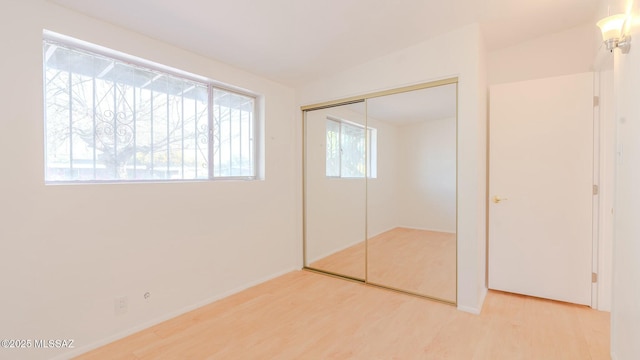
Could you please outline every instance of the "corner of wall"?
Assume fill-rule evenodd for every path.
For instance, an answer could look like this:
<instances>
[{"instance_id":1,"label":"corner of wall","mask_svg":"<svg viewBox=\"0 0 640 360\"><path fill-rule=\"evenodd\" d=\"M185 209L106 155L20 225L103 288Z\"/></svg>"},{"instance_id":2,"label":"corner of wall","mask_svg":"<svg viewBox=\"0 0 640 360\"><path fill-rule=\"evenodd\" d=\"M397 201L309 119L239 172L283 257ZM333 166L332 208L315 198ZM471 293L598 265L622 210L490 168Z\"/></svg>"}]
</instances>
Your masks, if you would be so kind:
<instances>
[{"instance_id":1,"label":"corner of wall","mask_svg":"<svg viewBox=\"0 0 640 360\"><path fill-rule=\"evenodd\" d=\"M477 305L472 307L468 306L460 305L457 308L458 310L476 315L482 314L481 313L483 307L484 301L488 292L487 288L486 287L481 289L480 294L479 300Z\"/></svg>"},{"instance_id":2,"label":"corner of wall","mask_svg":"<svg viewBox=\"0 0 640 360\"><path fill-rule=\"evenodd\" d=\"M481 215L478 222L479 246L479 266L480 306L481 307L487 292L487 274L488 228L488 192L489 170L488 165L489 153L488 132L489 116L488 95L489 91L488 82L488 52L485 41L484 35L481 31L479 40L478 85L479 106L478 113L480 125L479 132L480 143L478 147L478 151L480 155L479 174L479 203L478 210Z\"/></svg>"}]
</instances>

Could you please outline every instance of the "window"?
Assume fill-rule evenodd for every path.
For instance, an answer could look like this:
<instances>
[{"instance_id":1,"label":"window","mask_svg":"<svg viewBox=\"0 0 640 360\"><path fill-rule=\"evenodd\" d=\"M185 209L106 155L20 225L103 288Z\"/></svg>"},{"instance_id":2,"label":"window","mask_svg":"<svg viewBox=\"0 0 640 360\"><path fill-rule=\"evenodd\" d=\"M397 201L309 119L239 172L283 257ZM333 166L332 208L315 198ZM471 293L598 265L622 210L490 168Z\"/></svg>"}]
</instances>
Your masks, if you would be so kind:
<instances>
[{"instance_id":1,"label":"window","mask_svg":"<svg viewBox=\"0 0 640 360\"><path fill-rule=\"evenodd\" d=\"M363 178L366 170L369 178L377 178L377 130L369 127L365 129L364 126L335 118L329 116L326 121L326 177L355 178ZM365 141L365 132L368 138Z\"/></svg>"},{"instance_id":2,"label":"window","mask_svg":"<svg viewBox=\"0 0 640 360\"><path fill-rule=\"evenodd\" d=\"M52 39L44 39L43 44L44 65L45 153L45 181L50 182L137 181L160 181L234 178L255 179L257 174L256 155L256 98L250 95L223 89L205 81L198 81L141 65L133 61L125 61Z\"/></svg>"}]
</instances>

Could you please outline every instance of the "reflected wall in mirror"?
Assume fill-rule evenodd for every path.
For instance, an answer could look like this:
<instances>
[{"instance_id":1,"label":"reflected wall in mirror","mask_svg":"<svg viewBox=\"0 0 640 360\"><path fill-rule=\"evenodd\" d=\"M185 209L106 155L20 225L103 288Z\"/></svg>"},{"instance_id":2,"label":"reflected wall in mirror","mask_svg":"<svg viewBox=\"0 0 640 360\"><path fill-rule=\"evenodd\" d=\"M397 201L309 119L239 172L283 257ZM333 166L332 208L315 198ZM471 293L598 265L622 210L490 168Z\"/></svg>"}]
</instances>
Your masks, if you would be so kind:
<instances>
[{"instance_id":1,"label":"reflected wall in mirror","mask_svg":"<svg viewBox=\"0 0 640 360\"><path fill-rule=\"evenodd\" d=\"M368 245L367 280L371 283L451 302L456 303L456 250L456 153L457 145L456 128L457 92L455 83L446 85L376 97L367 100L367 125L377 131L377 177L367 180L367 225Z\"/></svg>"},{"instance_id":2,"label":"reflected wall in mirror","mask_svg":"<svg viewBox=\"0 0 640 360\"><path fill-rule=\"evenodd\" d=\"M373 133L366 130L365 104L364 101L356 103L313 110L304 112L305 176L305 267L360 280L365 280L366 196L365 175L367 171L367 161L372 157L366 150Z\"/></svg>"}]
</instances>

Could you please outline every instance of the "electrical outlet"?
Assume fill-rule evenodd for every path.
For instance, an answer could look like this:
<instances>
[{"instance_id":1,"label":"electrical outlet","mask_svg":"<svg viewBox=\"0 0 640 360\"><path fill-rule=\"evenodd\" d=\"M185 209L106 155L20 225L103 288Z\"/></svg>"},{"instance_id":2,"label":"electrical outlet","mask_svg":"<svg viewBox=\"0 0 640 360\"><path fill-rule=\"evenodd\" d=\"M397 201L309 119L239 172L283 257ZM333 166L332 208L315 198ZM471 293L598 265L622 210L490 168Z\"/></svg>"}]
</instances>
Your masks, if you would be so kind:
<instances>
[{"instance_id":1,"label":"electrical outlet","mask_svg":"<svg viewBox=\"0 0 640 360\"><path fill-rule=\"evenodd\" d=\"M115 315L122 315L126 313L127 313L128 307L128 300L126 296L122 296L124 297L116 297L114 300Z\"/></svg>"}]
</instances>

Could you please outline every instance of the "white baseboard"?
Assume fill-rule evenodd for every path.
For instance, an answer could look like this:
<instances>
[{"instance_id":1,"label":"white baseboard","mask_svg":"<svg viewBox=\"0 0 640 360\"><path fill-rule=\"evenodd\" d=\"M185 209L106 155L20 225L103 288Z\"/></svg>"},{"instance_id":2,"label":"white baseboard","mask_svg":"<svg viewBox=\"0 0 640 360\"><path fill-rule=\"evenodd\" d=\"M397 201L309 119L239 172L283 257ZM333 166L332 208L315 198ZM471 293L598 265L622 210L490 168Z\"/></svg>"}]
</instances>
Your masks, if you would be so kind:
<instances>
[{"instance_id":1,"label":"white baseboard","mask_svg":"<svg viewBox=\"0 0 640 360\"><path fill-rule=\"evenodd\" d=\"M440 232L445 233L454 234L457 232L455 231L438 229L430 228L423 228L419 227L409 226L400 225L399 228L403 228L416 230L420 230L436 232Z\"/></svg>"},{"instance_id":2,"label":"white baseboard","mask_svg":"<svg viewBox=\"0 0 640 360\"><path fill-rule=\"evenodd\" d=\"M374 235L368 234L369 239L370 239L377 236L396 229L406 229L417 230L428 231L446 233L451 234L455 234L455 231L442 230L429 228L423 228L410 226L398 225L378 233Z\"/></svg>"},{"instance_id":3,"label":"white baseboard","mask_svg":"<svg viewBox=\"0 0 640 360\"><path fill-rule=\"evenodd\" d=\"M317 261L335 254L360 243L365 240L357 240L347 244L339 248L317 256L313 258L307 260L307 265ZM454 232L436 229L430 229L398 225L400 226L394 226L388 229L383 231L376 234L368 234L368 238L371 239L377 236L396 229L402 228L416 230L420 230L438 232L446 233L455 234L455 230Z\"/></svg>"},{"instance_id":4,"label":"white baseboard","mask_svg":"<svg viewBox=\"0 0 640 360\"><path fill-rule=\"evenodd\" d=\"M336 250L330 251L326 253L317 256L311 259L307 260L307 264L311 264L312 263L330 256L347 249L360 243L364 243L364 240L357 240L354 242L352 242L345 245L341 247Z\"/></svg>"},{"instance_id":5,"label":"white baseboard","mask_svg":"<svg viewBox=\"0 0 640 360\"><path fill-rule=\"evenodd\" d=\"M401 228L401 226L394 226L392 227L382 231L375 234L367 234L368 238L369 239L370 239L377 236L393 230L396 229Z\"/></svg>"},{"instance_id":6,"label":"white baseboard","mask_svg":"<svg viewBox=\"0 0 640 360\"><path fill-rule=\"evenodd\" d=\"M278 272L245 284L223 293L203 300L175 311L172 311L162 316L133 327L92 343L86 346L81 347L55 357L50 360L67 360L121 339L148 328L194 310L252 287L299 269L295 267L282 271Z\"/></svg>"},{"instance_id":7,"label":"white baseboard","mask_svg":"<svg viewBox=\"0 0 640 360\"><path fill-rule=\"evenodd\" d=\"M309 264L325 258L335 254L360 243L364 242L364 240L357 240L354 242L349 243L341 247L336 250L333 250L317 256L307 261L307 264ZM382 231L375 234L367 234L369 240L377 236L396 229L400 228L404 228L418 230L423 230L439 232L447 232L445 231L436 230L428 229L424 229L412 227L404 226L394 226Z\"/></svg>"},{"instance_id":8,"label":"white baseboard","mask_svg":"<svg viewBox=\"0 0 640 360\"><path fill-rule=\"evenodd\" d=\"M458 310L469 313L477 315L479 315L481 312L488 290L487 288L483 288L481 292L480 297L478 304L474 307L466 306L459 305L457 308Z\"/></svg>"}]
</instances>

